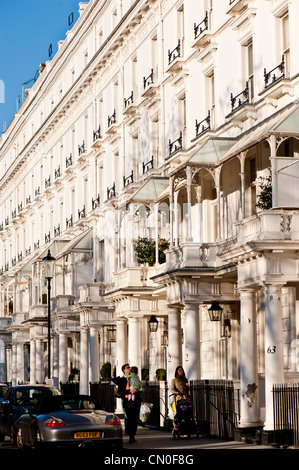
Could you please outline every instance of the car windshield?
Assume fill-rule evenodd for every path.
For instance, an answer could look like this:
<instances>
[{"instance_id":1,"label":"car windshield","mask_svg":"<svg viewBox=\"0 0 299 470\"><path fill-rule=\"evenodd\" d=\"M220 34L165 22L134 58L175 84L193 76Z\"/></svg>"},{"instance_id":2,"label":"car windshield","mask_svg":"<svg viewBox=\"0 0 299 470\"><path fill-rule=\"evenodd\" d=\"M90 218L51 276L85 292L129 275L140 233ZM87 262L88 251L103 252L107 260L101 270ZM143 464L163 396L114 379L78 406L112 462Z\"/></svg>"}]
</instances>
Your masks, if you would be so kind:
<instances>
[{"instance_id":1,"label":"car windshield","mask_svg":"<svg viewBox=\"0 0 299 470\"><path fill-rule=\"evenodd\" d=\"M45 397L50 396L54 394L59 393L56 389L52 388L42 387L21 387L15 389L15 404L18 406L32 406L38 401Z\"/></svg>"},{"instance_id":2,"label":"car windshield","mask_svg":"<svg viewBox=\"0 0 299 470\"><path fill-rule=\"evenodd\" d=\"M90 410L97 409L97 405L94 400L90 397L86 396L69 397L61 396L56 396L54 397L48 397L44 399L33 407L33 413L38 414L42 414L51 412L56 411L63 411L86 410Z\"/></svg>"}]
</instances>

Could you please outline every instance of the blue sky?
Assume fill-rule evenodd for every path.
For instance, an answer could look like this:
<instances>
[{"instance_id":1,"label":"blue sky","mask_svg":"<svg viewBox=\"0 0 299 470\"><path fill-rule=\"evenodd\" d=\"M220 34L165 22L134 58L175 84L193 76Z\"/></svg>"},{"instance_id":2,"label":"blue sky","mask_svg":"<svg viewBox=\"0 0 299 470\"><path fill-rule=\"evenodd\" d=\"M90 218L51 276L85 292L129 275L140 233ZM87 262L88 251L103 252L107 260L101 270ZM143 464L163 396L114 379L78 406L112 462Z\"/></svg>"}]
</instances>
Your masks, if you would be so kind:
<instances>
[{"instance_id":1,"label":"blue sky","mask_svg":"<svg viewBox=\"0 0 299 470\"><path fill-rule=\"evenodd\" d=\"M5 121L7 127L13 118L17 108L16 103L19 95L22 100L22 84L34 78L40 64L48 60L48 50L51 43L53 50L52 58L57 51L57 44L59 40L64 40L68 29L68 17L73 12L74 22L78 19L79 0L0 0L0 136L3 131L3 125ZM4 83L4 100L1 91ZM33 81L25 87L30 88L34 82Z\"/></svg>"}]
</instances>

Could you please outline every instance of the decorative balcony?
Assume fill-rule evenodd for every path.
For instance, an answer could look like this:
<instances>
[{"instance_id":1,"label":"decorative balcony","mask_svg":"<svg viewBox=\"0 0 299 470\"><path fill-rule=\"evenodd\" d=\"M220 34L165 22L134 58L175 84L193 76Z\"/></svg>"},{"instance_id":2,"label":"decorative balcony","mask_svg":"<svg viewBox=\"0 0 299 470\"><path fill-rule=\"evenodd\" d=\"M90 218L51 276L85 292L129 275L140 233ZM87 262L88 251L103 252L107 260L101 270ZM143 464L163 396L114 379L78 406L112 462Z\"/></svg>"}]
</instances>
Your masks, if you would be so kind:
<instances>
[{"instance_id":1,"label":"decorative balcony","mask_svg":"<svg viewBox=\"0 0 299 470\"><path fill-rule=\"evenodd\" d=\"M152 97L156 92L158 87L154 82L154 73L153 69L151 69L151 73L146 77L143 77L143 85L142 96L145 97Z\"/></svg>"},{"instance_id":2,"label":"decorative balcony","mask_svg":"<svg viewBox=\"0 0 299 470\"><path fill-rule=\"evenodd\" d=\"M286 78L285 73L285 58L283 54L281 63L269 71L264 68L264 80L265 86L263 91L258 94L263 96L263 98L271 99L275 100L281 97L286 94L293 96L294 93L292 85L290 80Z\"/></svg>"},{"instance_id":3,"label":"decorative balcony","mask_svg":"<svg viewBox=\"0 0 299 470\"><path fill-rule=\"evenodd\" d=\"M73 160L72 153L69 154L71 155L67 158L66 159L66 169L68 172L71 168L73 164Z\"/></svg>"},{"instance_id":4,"label":"decorative balcony","mask_svg":"<svg viewBox=\"0 0 299 470\"><path fill-rule=\"evenodd\" d=\"M97 198L93 199L92 197L92 210L94 210L100 203L100 195L98 195Z\"/></svg>"},{"instance_id":5,"label":"decorative balcony","mask_svg":"<svg viewBox=\"0 0 299 470\"><path fill-rule=\"evenodd\" d=\"M48 234L45 234L45 244L50 242L51 239L50 232L49 230Z\"/></svg>"},{"instance_id":6,"label":"decorative balcony","mask_svg":"<svg viewBox=\"0 0 299 470\"><path fill-rule=\"evenodd\" d=\"M71 216L70 218L66 218L66 228L69 228L73 226L73 217Z\"/></svg>"},{"instance_id":7,"label":"decorative balcony","mask_svg":"<svg viewBox=\"0 0 299 470\"><path fill-rule=\"evenodd\" d=\"M133 91L132 91L130 96L128 98L124 98L124 109L123 113L129 115L133 114L135 112L136 108L136 106L134 106Z\"/></svg>"},{"instance_id":8,"label":"decorative balcony","mask_svg":"<svg viewBox=\"0 0 299 470\"><path fill-rule=\"evenodd\" d=\"M84 139L81 145L78 145L78 161L85 161L87 155L87 151L85 146L85 142Z\"/></svg>"},{"instance_id":9,"label":"decorative balcony","mask_svg":"<svg viewBox=\"0 0 299 470\"><path fill-rule=\"evenodd\" d=\"M54 174L54 184L56 184L56 185L62 182L62 177L60 165L59 165L57 169L55 169Z\"/></svg>"},{"instance_id":10,"label":"decorative balcony","mask_svg":"<svg viewBox=\"0 0 299 470\"><path fill-rule=\"evenodd\" d=\"M152 159L146 162L144 162L142 163L143 167L143 174L147 173L149 171L154 168L154 160L152 155Z\"/></svg>"},{"instance_id":11,"label":"decorative balcony","mask_svg":"<svg viewBox=\"0 0 299 470\"><path fill-rule=\"evenodd\" d=\"M46 179L45 180L45 190L46 190L50 187L51 183L51 178L50 176Z\"/></svg>"},{"instance_id":12,"label":"decorative balcony","mask_svg":"<svg viewBox=\"0 0 299 470\"><path fill-rule=\"evenodd\" d=\"M184 62L181 56L182 56L181 43L179 39L177 45L172 51L168 50L168 66L166 70L167 73L175 73L182 69L183 63Z\"/></svg>"},{"instance_id":13,"label":"decorative balcony","mask_svg":"<svg viewBox=\"0 0 299 470\"><path fill-rule=\"evenodd\" d=\"M41 195L41 190L39 186L36 190L35 188L35 198L39 198Z\"/></svg>"},{"instance_id":14,"label":"decorative balcony","mask_svg":"<svg viewBox=\"0 0 299 470\"><path fill-rule=\"evenodd\" d=\"M154 282L150 278L163 272L166 267L166 263L160 265L154 266L143 266L129 267L121 269L114 273L115 287L119 289L122 288L132 287L136 287L136 288L153 286Z\"/></svg>"},{"instance_id":15,"label":"decorative balcony","mask_svg":"<svg viewBox=\"0 0 299 470\"><path fill-rule=\"evenodd\" d=\"M178 246L170 249L166 251L166 270L169 271L182 268L209 268L209 267L213 268L217 266L217 245L218 244L214 243L183 242Z\"/></svg>"},{"instance_id":16,"label":"decorative balcony","mask_svg":"<svg viewBox=\"0 0 299 470\"><path fill-rule=\"evenodd\" d=\"M251 0L227 0L228 2L228 7L227 14L229 14L233 16L237 14L238 15L240 15L245 9L250 7L254 2Z\"/></svg>"},{"instance_id":17,"label":"decorative balcony","mask_svg":"<svg viewBox=\"0 0 299 470\"><path fill-rule=\"evenodd\" d=\"M93 131L93 142L91 146L94 148L95 147L99 147L100 145L102 140L102 136L100 126L99 126L97 130Z\"/></svg>"},{"instance_id":18,"label":"decorative balcony","mask_svg":"<svg viewBox=\"0 0 299 470\"><path fill-rule=\"evenodd\" d=\"M60 235L60 225L59 223L57 227L54 227L54 237L56 237Z\"/></svg>"},{"instance_id":19,"label":"decorative balcony","mask_svg":"<svg viewBox=\"0 0 299 470\"><path fill-rule=\"evenodd\" d=\"M82 219L86 217L85 204L81 210L79 208L78 211L78 219Z\"/></svg>"},{"instance_id":20,"label":"decorative balcony","mask_svg":"<svg viewBox=\"0 0 299 470\"><path fill-rule=\"evenodd\" d=\"M198 24L194 23L194 42L192 47L199 49L203 48L204 47L211 41L212 35L211 31L209 29L209 25L208 12L206 12L204 19L199 23Z\"/></svg>"},{"instance_id":21,"label":"decorative balcony","mask_svg":"<svg viewBox=\"0 0 299 470\"><path fill-rule=\"evenodd\" d=\"M176 152L183 149L182 145L183 147L182 136L182 132L180 132L180 135L176 140L172 141L169 138L169 157L173 155Z\"/></svg>"},{"instance_id":22,"label":"decorative balcony","mask_svg":"<svg viewBox=\"0 0 299 470\"><path fill-rule=\"evenodd\" d=\"M196 120L195 124L196 132L196 137L198 137L210 130L211 116L210 111L208 111L208 114L206 118L199 122Z\"/></svg>"},{"instance_id":23,"label":"decorative balcony","mask_svg":"<svg viewBox=\"0 0 299 470\"><path fill-rule=\"evenodd\" d=\"M114 182L112 187L107 187L107 200L108 200L116 196L115 183L116 182Z\"/></svg>"},{"instance_id":24,"label":"decorative balcony","mask_svg":"<svg viewBox=\"0 0 299 470\"><path fill-rule=\"evenodd\" d=\"M116 131L117 124L116 117L116 110L114 110L113 114L109 116L108 115L107 121L107 125L108 125L106 133L109 134L114 134Z\"/></svg>"},{"instance_id":25,"label":"decorative balcony","mask_svg":"<svg viewBox=\"0 0 299 470\"><path fill-rule=\"evenodd\" d=\"M126 177L124 175L123 180L124 188L128 186L129 185L134 182L133 171L133 169L130 175Z\"/></svg>"},{"instance_id":26,"label":"decorative balcony","mask_svg":"<svg viewBox=\"0 0 299 470\"><path fill-rule=\"evenodd\" d=\"M247 80L245 89L237 95L233 96L232 92L231 95L231 112L233 112L245 104L249 103L249 84Z\"/></svg>"}]
</instances>

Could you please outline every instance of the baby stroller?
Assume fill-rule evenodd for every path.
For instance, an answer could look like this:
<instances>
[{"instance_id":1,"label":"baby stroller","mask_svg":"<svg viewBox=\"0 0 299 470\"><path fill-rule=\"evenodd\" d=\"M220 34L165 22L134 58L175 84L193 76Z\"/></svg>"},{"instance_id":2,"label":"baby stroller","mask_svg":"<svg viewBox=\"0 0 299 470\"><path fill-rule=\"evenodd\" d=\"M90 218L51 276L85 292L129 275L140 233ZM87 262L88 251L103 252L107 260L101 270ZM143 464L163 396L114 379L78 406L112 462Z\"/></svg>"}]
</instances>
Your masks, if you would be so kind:
<instances>
[{"instance_id":1,"label":"baby stroller","mask_svg":"<svg viewBox=\"0 0 299 470\"><path fill-rule=\"evenodd\" d=\"M178 439L182 436L186 436L191 437L191 435L195 434L197 439L199 436L199 434L196 422L194 421L193 414L193 406L192 402L189 398L185 396L181 396L171 395L170 397L174 396L175 398L172 399L172 408L174 412L174 428L172 433L174 439Z\"/></svg>"}]
</instances>

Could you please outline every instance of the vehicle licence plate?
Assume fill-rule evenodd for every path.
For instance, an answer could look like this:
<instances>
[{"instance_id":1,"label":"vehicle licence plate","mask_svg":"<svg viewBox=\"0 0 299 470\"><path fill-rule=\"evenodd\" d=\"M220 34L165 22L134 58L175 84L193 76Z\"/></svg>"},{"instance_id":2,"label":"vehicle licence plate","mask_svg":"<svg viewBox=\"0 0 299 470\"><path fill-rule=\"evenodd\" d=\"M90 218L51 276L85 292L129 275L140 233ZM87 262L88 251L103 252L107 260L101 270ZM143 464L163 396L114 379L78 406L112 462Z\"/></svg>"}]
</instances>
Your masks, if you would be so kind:
<instances>
[{"instance_id":1,"label":"vehicle licence plate","mask_svg":"<svg viewBox=\"0 0 299 470\"><path fill-rule=\"evenodd\" d=\"M100 438L102 437L102 433L98 432L77 432L74 434L74 438L77 439L95 438Z\"/></svg>"}]
</instances>

